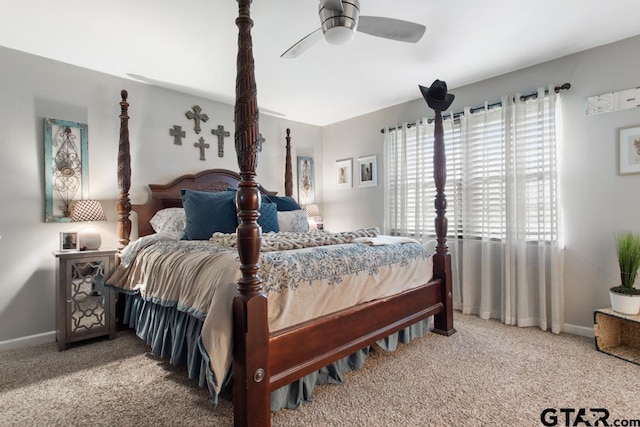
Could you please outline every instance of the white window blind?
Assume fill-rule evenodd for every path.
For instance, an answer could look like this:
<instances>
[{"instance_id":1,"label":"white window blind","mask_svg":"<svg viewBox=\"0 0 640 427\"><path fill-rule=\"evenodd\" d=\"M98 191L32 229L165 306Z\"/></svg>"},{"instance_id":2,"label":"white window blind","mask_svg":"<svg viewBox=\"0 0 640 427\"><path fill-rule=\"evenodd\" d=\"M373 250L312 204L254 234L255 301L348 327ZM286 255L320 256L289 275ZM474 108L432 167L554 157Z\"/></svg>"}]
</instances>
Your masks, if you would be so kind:
<instances>
[{"instance_id":1,"label":"white window blind","mask_svg":"<svg viewBox=\"0 0 640 427\"><path fill-rule=\"evenodd\" d=\"M470 238L501 239L505 237L505 232L507 204L505 176L507 172L507 162L506 131L501 107L491 108L472 113L467 109L461 119L460 129L465 141L465 147L462 151L463 159L460 173L463 179L462 190L463 194L461 215L462 229L460 233Z\"/></svg>"},{"instance_id":2,"label":"white window blind","mask_svg":"<svg viewBox=\"0 0 640 427\"><path fill-rule=\"evenodd\" d=\"M557 159L556 135L557 131L556 126L558 122L556 109L550 105L554 100L552 96L544 96L542 100L526 102L516 107L516 116L514 128L514 138L516 170L517 196L524 198L523 204L524 208L521 214L525 216L523 222L525 239L536 241L556 241L559 235L558 228Z\"/></svg>"}]
</instances>

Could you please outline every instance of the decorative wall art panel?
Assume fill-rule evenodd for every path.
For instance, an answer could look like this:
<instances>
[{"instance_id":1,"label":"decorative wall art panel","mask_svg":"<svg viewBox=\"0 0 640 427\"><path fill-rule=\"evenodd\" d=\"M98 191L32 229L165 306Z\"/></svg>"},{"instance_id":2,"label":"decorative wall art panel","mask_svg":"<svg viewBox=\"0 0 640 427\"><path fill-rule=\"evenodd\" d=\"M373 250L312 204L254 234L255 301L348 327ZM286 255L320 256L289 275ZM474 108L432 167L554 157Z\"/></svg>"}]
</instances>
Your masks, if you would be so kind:
<instances>
[{"instance_id":1,"label":"decorative wall art panel","mask_svg":"<svg viewBox=\"0 0 640 427\"><path fill-rule=\"evenodd\" d=\"M314 161L312 157L307 157L297 156L298 176L298 203L301 205L305 205L315 203L315 190L314 167Z\"/></svg>"},{"instance_id":2,"label":"decorative wall art panel","mask_svg":"<svg viewBox=\"0 0 640 427\"><path fill-rule=\"evenodd\" d=\"M45 222L71 222L71 209L73 202L88 197L88 129L87 124L48 118L44 118L44 138L45 148L44 152L45 172Z\"/></svg>"},{"instance_id":3,"label":"decorative wall art panel","mask_svg":"<svg viewBox=\"0 0 640 427\"><path fill-rule=\"evenodd\" d=\"M640 87L630 89L607 93L599 95L588 97L586 105L586 114L591 115L603 113L619 111L634 108L640 107Z\"/></svg>"}]
</instances>

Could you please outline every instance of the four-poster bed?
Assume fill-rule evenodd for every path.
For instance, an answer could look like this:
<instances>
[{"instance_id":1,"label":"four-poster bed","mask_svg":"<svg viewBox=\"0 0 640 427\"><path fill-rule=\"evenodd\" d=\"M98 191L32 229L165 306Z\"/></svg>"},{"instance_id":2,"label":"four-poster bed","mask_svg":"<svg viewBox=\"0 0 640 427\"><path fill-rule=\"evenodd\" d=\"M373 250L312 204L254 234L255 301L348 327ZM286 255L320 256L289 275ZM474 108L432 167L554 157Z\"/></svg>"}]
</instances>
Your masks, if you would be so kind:
<instances>
[{"instance_id":1,"label":"four-poster bed","mask_svg":"<svg viewBox=\"0 0 640 427\"><path fill-rule=\"evenodd\" d=\"M453 324L450 257L446 245L446 200L443 192L446 176L442 127L436 126L434 169L437 190L436 201L436 220L437 242L436 253L429 258L432 263L432 275L423 275L417 285L406 286L402 283L399 291L395 291L298 322L272 329L270 307L272 292L266 293L259 273L264 259L265 241L259 221L261 200L276 196L257 183L256 176L259 132L251 33L250 0L239 0L239 16L236 21L239 29L238 44L235 116L235 145L240 173L217 169L180 177L166 185L150 185L152 196L148 203L132 207L129 198L131 179L131 160L129 152L128 109L127 92L122 90L120 139L118 158L118 181L120 189L118 229L121 247L129 246L131 229L130 211L137 211L139 236L151 235L153 230L149 220L160 210L183 206L185 190L227 192L234 189L238 223L235 237L234 258L239 258L239 276L228 308L232 314L229 320L232 332L232 374L234 415L235 425L270 425L270 393L383 339L433 316L433 332L449 335L455 332ZM287 130L287 156L285 172L285 197L292 195L292 180L289 130ZM211 363L205 341L201 338L198 342L204 352L202 364ZM404 276L392 274L398 283L405 280ZM441 123L440 111L436 110L436 124ZM419 260L415 263L420 269L428 264ZM120 316L127 317L124 310L119 310Z\"/></svg>"}]
</instances>

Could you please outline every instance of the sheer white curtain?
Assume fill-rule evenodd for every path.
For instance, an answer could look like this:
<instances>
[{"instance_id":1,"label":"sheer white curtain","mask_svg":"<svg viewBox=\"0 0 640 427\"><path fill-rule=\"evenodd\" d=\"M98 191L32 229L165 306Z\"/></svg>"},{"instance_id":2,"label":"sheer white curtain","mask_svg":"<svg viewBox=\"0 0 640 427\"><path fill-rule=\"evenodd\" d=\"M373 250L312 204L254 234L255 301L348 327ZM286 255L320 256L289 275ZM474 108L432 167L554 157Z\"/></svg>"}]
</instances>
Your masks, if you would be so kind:
<instances>
[{"instance_id":1,"label":"sheer white curtain","mask_svg":"<svg viewBox=\"0 0 640 427\"><path fill-rule=\"evenodd\" d=\"M483 318L501 319L504 323L522 326L535 326L561 333L563 322L563 248L558 178L559 128L559 97L552 89L539 88L537 96L521 100L520 95L504 97L499 107L472 110L467 108L457 121L445 119L445 142L447 158L447 183L445 191L448 201L447 216L449 220L448 242L452 257L454 296L454 307L465 313L476 314ZM385 134L385 190L390 198L385 213L385 232L416 237L425 241L433 237L433 198L432 155L433 125L425 120L414 129L405 126Z\"/></svg>"}]
</instances>

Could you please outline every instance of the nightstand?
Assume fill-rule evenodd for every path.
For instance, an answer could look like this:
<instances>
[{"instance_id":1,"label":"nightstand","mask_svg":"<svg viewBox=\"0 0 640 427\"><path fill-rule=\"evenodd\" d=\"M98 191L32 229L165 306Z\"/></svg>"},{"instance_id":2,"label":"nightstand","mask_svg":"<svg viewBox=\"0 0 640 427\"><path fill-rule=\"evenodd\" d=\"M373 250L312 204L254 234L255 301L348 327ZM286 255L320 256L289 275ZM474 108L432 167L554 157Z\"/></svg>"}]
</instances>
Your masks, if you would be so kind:
<instances>
[{"instance_id":1,"label":"nightstand","mask_svg":"<svg viewBox=\"0 0 640 427\"><path fill-rule=\"evenodd\" d=\"M53 253L57 259L57 283L56 290L57 312L57 324L56 339L59 350L65 350L69 343L106 335L111 339L115 337L116 332L115 323L115 300L114 291L109 287L105 287L104 283L116 266L116 258L117 250L88 250L86 251L54 251Z\"/></svg>"}]
</instances>

